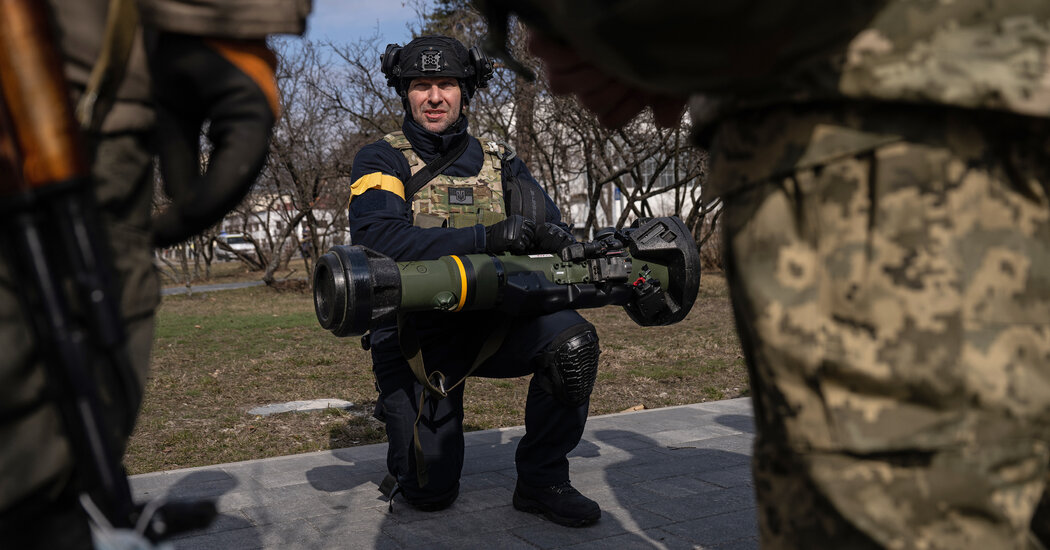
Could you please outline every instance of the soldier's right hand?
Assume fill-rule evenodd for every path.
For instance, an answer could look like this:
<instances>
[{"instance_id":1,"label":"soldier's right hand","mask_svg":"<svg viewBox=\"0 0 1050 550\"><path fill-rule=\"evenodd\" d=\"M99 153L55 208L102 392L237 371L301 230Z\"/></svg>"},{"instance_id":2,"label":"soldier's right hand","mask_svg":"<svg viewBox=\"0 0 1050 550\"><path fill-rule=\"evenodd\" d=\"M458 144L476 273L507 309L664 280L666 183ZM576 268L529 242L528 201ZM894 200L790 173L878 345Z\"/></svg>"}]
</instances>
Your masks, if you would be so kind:
<instances>
[{"instance_id":1,"label":"soldier's right hand","mask_svg":"<svg viewBox=\"0 0 1050 550\"><path fill-rule=\"evenodd\" d=\"M499 222L486 227L486 242L485 249L486 253L498 254L509 251L513 254L524 254L531 244L535 233L535 225L533 221L520 215L514 214Z\"/></svg>"},{"instance_id":2,"label":"soldier's right hand","mask_svg":"<svg viewBox=\"0 0 1050 550\"><path fill-rule=\"evenodd\" d=\"M594 113L603 126L613 129L622 127L648 106L652 111L656 124L663 128L676 128L682 123L682 113L688 98L684 96L674 96L651 90L645 90L624 81L606 72L582 57L573 49L545 36L540 32L529 32L528 50L543 62L551 91L557 95L574 94L586 108Z\"/></svg>"}]
</instances>

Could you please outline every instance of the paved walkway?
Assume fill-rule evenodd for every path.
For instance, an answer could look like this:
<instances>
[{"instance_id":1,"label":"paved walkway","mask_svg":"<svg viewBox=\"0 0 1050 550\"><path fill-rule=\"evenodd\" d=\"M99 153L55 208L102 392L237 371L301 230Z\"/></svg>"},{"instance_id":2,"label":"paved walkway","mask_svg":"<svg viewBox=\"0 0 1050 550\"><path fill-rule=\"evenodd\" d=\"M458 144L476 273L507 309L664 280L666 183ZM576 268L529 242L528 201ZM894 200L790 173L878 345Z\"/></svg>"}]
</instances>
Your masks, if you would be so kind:
<instances>
[{"instance_id":1,"label":"paved walkway","mask_svg":"<svg viewBox=\"0 0 1050 550\"><path fill-rule=\"evenodd\" d=\"M222 283L199 285L193 285L188 289L184 286L175 286L161 289L161 296L174 295L178 295L192 293L198 293L245 288L264 285L262 280L254 281L227 283Z\"/></svg>"},{"instance_id":2,"label":"paved walkway","mask_svg":"<svg viewBox=\"0 0 1050 550\"><path fill-rule=\"evenodd\" d=\"M602 505L603 518L593 526L575 529L559 526L534 515L518 512L510 505L515 479L513 459L516 443L523 433L522 427L466 433L466 460L459 499L449 510L422 514L397 500L392 514L377 489L385 473L385 444L375 445L134 476L131 482L136 498L217 498L221 515L209 529L174 540L177 549L322 548L369 549L436 548L465 549L636 549L669 548L739 550L758 548L754 498L749 467L753 427L749 398L591 417L582 442L570 457L573 485Z\"/></svg>"}]
</instances>

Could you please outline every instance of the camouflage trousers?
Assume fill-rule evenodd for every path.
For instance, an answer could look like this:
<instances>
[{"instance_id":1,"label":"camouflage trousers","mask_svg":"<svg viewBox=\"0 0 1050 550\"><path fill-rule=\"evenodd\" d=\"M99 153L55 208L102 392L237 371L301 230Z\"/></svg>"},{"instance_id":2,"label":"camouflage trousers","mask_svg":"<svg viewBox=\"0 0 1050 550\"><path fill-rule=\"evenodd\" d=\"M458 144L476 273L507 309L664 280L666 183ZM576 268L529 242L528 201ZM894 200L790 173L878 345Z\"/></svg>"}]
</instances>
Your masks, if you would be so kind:
<instances>
[{"instance_id":1,"label":"camouflage trousers","mask_svg":"<svg viewBox=\"0 0 1050 550\"><path fill-rule=\"evenodd\" d=\"M6 256L0 256L0 442L0 548L91 548L86 519L76 499L77 485L73 477L73 457L35 344L30 322L19 305L20 284ZM153 334L153 313L159 302L159 279L153 266L149 224L152 195L152 153L145 136L127 134L105 138L98 144L93 171L95 190L113 257L128 340L127 349L141 389L145 385ZM95 375L115 441L124 446L140 403L127 403L115 390L117 383L109 369L96 368Z\"/></svg>"},{"instance_id":2,"label":"camouflage trousers","mask_svg":"<svg viewBox=\"0 0 1050 550\"><path fill-rule=\"evenodd\" d=\"M877 144L808 162L787 173L774 174L725 195L726 262L738 327L749 366L757 429L753 463L763 548L899 548L950 549L1024 548L1033 543L1030 524L1046 485L1050 451L1050 132L1038 121L988 119L963 113L875 113L878 119L855 112L815 113L807 120L782 116L767 141L750 149L756 159L784 159L813 152L813 140ZM1032 527L1046 533L1050 511L1042 508ZM713 175L720 169L714 155Z\"/></svg>"}]
</instances>

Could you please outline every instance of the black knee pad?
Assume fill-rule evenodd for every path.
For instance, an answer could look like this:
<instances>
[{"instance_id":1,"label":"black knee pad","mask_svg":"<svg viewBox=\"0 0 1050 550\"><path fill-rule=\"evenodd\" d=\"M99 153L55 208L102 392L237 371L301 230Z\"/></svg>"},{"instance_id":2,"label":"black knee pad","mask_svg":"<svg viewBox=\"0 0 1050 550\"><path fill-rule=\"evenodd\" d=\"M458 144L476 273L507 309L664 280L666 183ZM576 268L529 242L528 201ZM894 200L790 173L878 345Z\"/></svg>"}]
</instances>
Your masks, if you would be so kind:
<instances>
[{"instance_id":1,"label":"black knee pad","mask_svg":"<svg viewBox=\"0 0 1050 550\"><path fill-rule=\"evenodd\" d=\"M582 405L589 397L595 382L598 368L600 351L598 337L594 328L590 323L583 323L569 328L555 338L541 357L541 364L537 374L540 378L541 385L560 402L572 406Z\"/></svg>"}]
</instances>

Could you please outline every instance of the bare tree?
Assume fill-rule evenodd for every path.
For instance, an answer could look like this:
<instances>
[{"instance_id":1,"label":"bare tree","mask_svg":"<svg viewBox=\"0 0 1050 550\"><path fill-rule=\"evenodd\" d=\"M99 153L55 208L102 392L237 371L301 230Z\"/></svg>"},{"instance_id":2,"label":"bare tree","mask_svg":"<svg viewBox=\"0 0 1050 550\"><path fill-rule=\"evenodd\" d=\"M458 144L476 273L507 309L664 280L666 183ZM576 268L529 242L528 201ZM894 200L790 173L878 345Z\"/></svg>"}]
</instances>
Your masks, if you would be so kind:
<instances>
[{"instance_id":1,"label":"bare tree","mask_svg":"<svg viewBox=\"0 0 1050 550\"><path fill-rule=\"evenodd\" d=\"M252 254L230 250L249 267L263 271L262 280L270 286L276 282L276 272L282 268L290 268L290 260L298 254L302 256L304 272L308 274L312 268L313 251L320 250L332 244L345 229L345 207L349 194L350 150L355 150L360 140L353 125L346 120L345 112L327 91L332 63L328 58L329 48L310 41L275 41L274 46L279 58L277 78L283 112L275 127L267 161L252 191L233 216L247 239L255 246Z\"/></svg>"},{"instance_id":2,"label":"bare tree","mask_svg":"<svg viewBox=\"0 0 1050 550\"><path fill-rule=\"evenodd\" d=\"M688 123L673 129L657 129L650 115L641 116L621 130L607 130L574 99L551 95L538 62L527 53L525 28L512 23L508 48L542 77L532 83L498 65L493 80L471 100L467 111L472 133L484 139L508 142L562 210L566 222L578 224L577 233L585 237L604 225L624 226L636 219L658 215L678 215L688 224L699 246L709 243L721 205L703 200L702 191L706 175L706 153L690 145ZM281 62L278 75L285 112L276 129L269 160L251 198L242 208L244 224L267 227L265 242L255 242L259 268L264 270L263 280L272 283L275 271L299 251L308 273L313 254L338 239L338 232L346 229L346 205L350 194L350 162L361 147L399 128L406 114L402 102L381 73L378 58L384 47L377 34L349 44L300 42L295 44L277 43ZM463 0L439 0L436 4L412 3L421 19L415 34L447 34L469 45L479 44L486 29L483 19Z\"/></svg>"}]
</instances>

